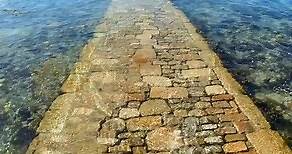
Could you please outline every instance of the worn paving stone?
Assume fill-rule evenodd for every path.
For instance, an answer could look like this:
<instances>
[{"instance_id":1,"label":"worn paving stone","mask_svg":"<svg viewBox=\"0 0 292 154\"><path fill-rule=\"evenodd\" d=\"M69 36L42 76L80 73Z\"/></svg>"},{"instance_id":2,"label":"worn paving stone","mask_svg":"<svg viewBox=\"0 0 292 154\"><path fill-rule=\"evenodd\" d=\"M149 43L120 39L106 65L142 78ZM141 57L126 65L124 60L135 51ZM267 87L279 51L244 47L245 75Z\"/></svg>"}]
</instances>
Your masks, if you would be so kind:
<instances>
[{"instance_id":1,"label":"worn paving stone","mask_svg":"<svg viewBox=\"0 0 292 154\"><path fill-rule=\"evenodd\" d=\"M215 101L217 102L212 102L212 106L216 108L231 108L231 105L226 101Z\"/></svg>"},{"instance_id":2,"label":"worn paving stone","mask_svg":"<svg viewBox=\"0 0 292 154\"><path fill-rule=\"evenodd\" d=\"M197 129L198 125L197 127L198 123L198 119L194 117L189 117L185 119L182 125L182 131L183 135L187 137L191 137L195 136Z\"/></svg>"},{"instance_id":3,"label":"worn paving stone","mask_svg":"<svg viewBox=\"0 0 292 154\"><path fill-rule=\"evenodd\" d=\"M150 97L153 98L161 98L165 99L176 98L186 98L188 97L188 93L186 88L178 87L167 87L169 88L161 87L152 87L150 93Z\"/></svg>"},{"instance_id":4,"label":"worn paving stone","mask_svg":"<svg viewBox=\"0 0 292 154\"><path fill-rule=\"evenodd\" d=\"M235 99L234 98L232 95L228 94L222 94L218 95L212 96L212 101L227 101Z\"/></svg>"},{"instance_id":5,"label":"worn paving stone","mask_svg":"<svg viewBox=\"0 0 292 154\"><path fill-rule=\"evenodd\" d=\"M160 76L144 76L143 78L143 82L144 82L152 86L161 87L168 87L172 85L171 80L169 78Z\"/></svg>"},{"instance_id":6,"label":"worn paving stone","mask_svg":"<svg viewBox=\"0 0 292 154\"><path fill-rule=\"evenodd\" d=\"M184 118L182 117L187 117L188 115L188 111L183 109L179 109L181 110L176 110L173 112L174 116Z\"/></svg>"},{"instance_id":7,"label":"worn paving stone","mask_svg":"<svg viewBox=\"0 0 292 154\"><path fill-rule=\"evenodd\" d=\"M228 114L223 114L219 116L220 121L224 122L231 121L237 122L238 121L246 121L249 119L242 113L226 113Z\"/></svg>"},{"instance_id":8,"label":"worn paving stone","mask_svg":"<svg viewBox=\"0 0 292 154\"><path fill-rule=\"evenodd\" d=\"M122 141L122 143L130 145L131 147L136 146L143 146L145 142L143 138L137 137L132 137L127 139L126 139Z\"/></svg>"},{"instance_id":9,"label":"worn paving stone","mask_svg":"<svg viewBox=\"0 0 292 154\"><path fill-rule=\"evenodd\" d=\"M265 130L264 129L248 134L247 133L247 137L252 144L253 144L256 151L261 154L270 153L291 153L291 152L290 148L286 145L284 140L281 138L279 138L279 133L276 132L271 130Z\"/></svg>"},{"instance_id":10,"label":"worn paving stone","mask_svg":"<svg viewBox=\"0 0 292 154\"><path fill-rule=\"evenodd\" d=\"M212 71L208 68L204 68L200 69L196 69L182 70L182 77L187 78L192 78L201 77L208 78L210 76L211 72Z\"/></svg>"},{"instance_id":11,"label":"worn paving stone","mask_svg":"<svg viewBox=\"0 0 292 154\"><path fill-rule=\"evenodd\" d=\"M226 135L225 137L225 141L228 142L241 141L245 141L247 139L245 135L243 134L229 134L231 135Z\"/></svg>"},{"instance_id":12,"label":"worn paving stone","mask_svg":"<svg viewBox=\"0 0 292 154\"><path fill-rule=\"evenodd\" d=\"M157 58L156 57L156 54L153 48L151 47L145 47L147 48L138 49L132 58L134 59L132 60L136 63L141 64L153 61L153 59Z\"/></svg>"},{"instance_id":13,"label":"worn paving stone","mask_svg":"<svg viewBox=\"0 0 292 154\"><path fill-rule=\"evenodd\" d=\"M142 131L139 131L135 132L128 132L120 133L118 136L119 139L135 138L145 138L146 134L147 133Z\"/></svg>"},{"instance_id":14,"label":"worn paving stone","mask_svg":"<svg viewBox=\"0 0 292 154\"><path fill-rule=\"evenodd\" d=\"M188 61L192 60L196 58L196 56L192 54L183 54L179 55L175 55L174 58L175 60L182 61Z\"/></svg>"},{"instance_id":15,"label":"worn paving stone","mask_svg":"<svg viewBox=\"0 0 292 154\"><path fill-rule=\"evenodd\" d=\"M209 144L218 144L223 143L223 140L221 136L216 136L214 137L208 137L204 139L205 142Z\"/></svg>"},{"instance_id":16,"label":"worn paving stone","mask_svg":"<svg viewBox=\"0 0 292 154\"><path fill-rule=\"evenodd\" d=\"M161 126L162 125L161 116L148 116L146 117L134 118L127 120L126 125L126 126L129 131L146 130L151 130Z\"/></svg>"},{"instance_id":17,"label":"worn paving stone","mask_svg":"<svg viewBox=\"0 0 292 154\"><path fill-rule=\"evenodd\" d=\"M140 66L140 72L142 76L160 76L161 74L161 69L159 65L143 64Z\"/></svg>"},{"instance_id":18,"label":"worn paving stone","mask_svg":"<svg viewBox=\"0 0 292 154\"><path fill-rule=\"evenodd\" d=\"M201 129L206 130L210 130L218 128L217 124L205 124L200 126L203 128Z\"/></svg>"},{"instance_id":19,"label":"worn paving stone","mask_svg":"<svg viewBox=\"0 0 292 154\"><path fill-rule=\"evenodd\" d=\"M143 101L145 98L145 94L142 92L138 93L131 93L127 94L127 101Z\"/></svg>"},{"instance_id":20,"label":"worn paving stone","mask_svg":"<svg viewBox=\"0 0 292 154\"><path fill-rule=\"evenodd\" d=\"M167 104L165 100L153 99L155 100L149 100L145 102L142 103L139 110L142 116L152 115L165 114L170 112L171 110L169 106Z\"/></svg>"},{"instance_id":21,"label":"worn paving stone","mask_svg":"<svg viewBox=\"0 0 292 154\"><path fill-rule=\"evenodd\" d=\"M138 117L140 114L138 110L139 109L131 108L122 108L119 113L119 117L123 119L133 118L134 117Z\"/></svg>"},{"instance_id":22,"label":"worn paving stone","mask_svg":"<svg viewBox=\"0 0 292 154\"><path fill-rule=\"evenodd\" d=\"M204 102L200 101L200 102L195 103L196 108L201 109L205 109L211 107L211 103L209 102Z\"/></svg>"},{"instance_id":23,"label":"worn paving stone","mask_svg":"<svg viewBox=\"0 0 292 154\"><path fill-rule=\"evenodd\" d=\"M177 117L171 114L167 115L164 115L163 118L163 124L167 126L175 126L180 124L182 120L182 118L181 117Z\"/></svg>"},{"instance_id":24,"label":"worn paving stone","mask_svg":"<svg viewBox=\"0 0 292 154\"><path fill-rule=\"evenodd\" d=\"M118 68L121 68L121 64L119 60L120 59L104 58L97 58L91 61L91 63L92 66L90 68L91 71L96 72L102 72L106 70L108 71L115 70Z\"/></svg>"},{"instance_id":25,"label":"worn paving stone","mask_svg":"<svg viewBox=\"0 0 292 154\"><path fill-rule=\"evenodd\" d=\"M183 144L182 138L180 136L180 131L172 128L161 127L161 128L156 129L147 134L146 141L147 139L147 143L149 150L160 151L170 151L181 147Z\"/></svg>"},{"instance_id":26,"label":"worn paving stone","mask_svg":"<svg viewBox=\"0 0 292 154\"><path fill-rule=\"evenodd\" d=\"M71 74L67 79L61 88L62 92L66 93L79 91L82 87L82 83L86 82L88 81L88 77L86 75L82 74Z\"/></svg>"},{"instance_id":27,"label":"worn paving stone","mask_svg":"<svg viewBox=\"0 0 292 154\"><path fill-rule=\"evenodd\" d=\"M207 114L204 110L198 109L194 109L190 111L189 110L188 116L202 117L203 116L207 115Z\"/></svg>"},{"instance_id":28,"label":"worn paving stone","mask_svg":"<svg viewBox=\"0 0 292 154\"><path fill-rule=\"evenodd\" d=\"M239 142L234 142L225 144L223 147L224 152L227 153L235 153L239 152L246 151L248 150L246 145L245 142L241 141L237 141Z\"/></svg>"},{"instance_id":29,"label":"worn paving stone","mask_svg":"<svg viewBox=\"0 0 292 154\"><path fill-rule=\"evenodd\" d=\"M209 86L205 87L205 92L206 90L207 95L212 95L225 94L226 92L224 88L220 85L211 85L213 86Z\"/></svg>"},{"instance_id":30,"label":"worn paving stone","mask_svg":"<svg viewBox=\"0 0 292 154\"><path fill-rule=\"evenodd\" d=\"M196 132L196 136L199 137L205 137L203 138L213 136L215 135L215 132L211 130L203 130L205 131Z\"/></svg>"},{"instance_id":31,"label":"worn paving stone","mask_svg":"<svg viewBox=\"0 0 292 154\"><path fill-rule=\"evenodd\" d=\"M154 40L151 39L152 35L150 34L144 33L142 34L137 36L136 38L140 40L140 44L143 45L148 45L146 46L151 45L155 43Z\"/></svg>"},{"instance_id":32,"label":"worn paving stone","mask_svg":"<svg viewBox=\"0 0 292 154\"><path fill-rule=\"evenodd\" d=\"M194 60L192 61L187 61L186 64L190 67L188 68L195 69L205 68L208 66L205 64L206 63L200 60Z\"/></svg>"},{"instance_id":33,"label":"worn paving stone","mask_svg":"<svg viewBox=\"0 0 292 154\"><path fill-rule=\"evenodd\" d=\"M233 134L237 133L237 131L235 127L229 126L225 126L223 127L218 129L218 133L223 134L221 135L228 134Z\"/></svg>"},{"instance_id":34,"label":"worn paving stone","mask_svg":"<svg viewBox=\"0 0 292 154\"><path fill-rule=\"evenodd\" d=\"M223 150L222 149L220 145L212 145L210 146L206 146L204 149L205 152L208 153L222 153Z\"/></svg>"},{"instance_id":35,"label":"worn paving stone","mask_svg":"<svg viewBox=\"0 0 292 154\"><path fill-rule=\"evenodd\" d=\"M205 117L201 117L200 120L200 124L207 124L214 123L212 124L216 123L219 123L219 118L218 118L215 116L203 116Z\"/></svg>"},{"instance_id":36,"label":"worn paving stone","mask_svg":"<svg viewBox=\"0 0 292 154\"><path fill-rule=\"evenodd\" d=\"M239 133L250 133L254 132L254 129L252 125L249 121L237 121L233 123L235 124L234 125Z\"/></svg>"},{"instance_id":37,"label":"worn paving stone","mask_svg":"<svg viewBox=\"0 0 292 154\"><path fill-rule=\"evenodd\" d=\"M106 122L102 124L102 128L106 128L121 132L122 131L125 129L125 121L121 119L117 118L112 119L106 121Z\"/></svg>"}]
</instances>

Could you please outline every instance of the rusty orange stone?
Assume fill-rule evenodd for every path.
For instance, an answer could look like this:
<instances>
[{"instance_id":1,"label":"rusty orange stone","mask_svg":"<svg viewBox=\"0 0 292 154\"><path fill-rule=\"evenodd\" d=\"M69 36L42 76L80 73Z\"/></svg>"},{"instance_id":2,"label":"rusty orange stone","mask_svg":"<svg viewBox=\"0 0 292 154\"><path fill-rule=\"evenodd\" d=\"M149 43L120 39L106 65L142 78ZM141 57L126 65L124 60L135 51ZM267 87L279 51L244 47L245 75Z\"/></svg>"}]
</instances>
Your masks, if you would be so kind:
<instances>
[{"instance_id":1,"label":"rusty orange stone","mask_svg":"<svg viewBox=\"0 0 292 154\"><path fill-rule=\"evenodd\" d=\"M225 136L225 141L228 142L241 141L245 141L246 140L246 136L243 134L230 134Z\"/></svg>"},{"instance_id":2,"label":"rusty orange stone","mask_svg":"<svg viewBox=\"0 0 292 154\"><path fill-rule=\"evenodd\" d=\"M234 142L225 144L223 147L224 152L227 153L235 153L239 152L246 151L248 150L246 145L245 142L241 141L237 141L239 142Z\"/></svg>"},{"instance_id":3,"label":"rusty orange stone","mask_svg":"<svg viewBox=\"0 0 292 154\"><path fill-rule=\"evenodd\" d=\"M220 115L219 119L221 119L219 120L223 122L232 121L245 121L249 119L242 113L228 113L226 114Z\"/></svg>"},{"instance_id":4,"label":"rusty orange stone","mask_svg":"<svg viewBox=\"0 0 292 154\"><path fill-rule=\"evenodd\" d=\"M149 116L145 117L135 118L127 120L126 124L127 128L129 131L146 130L150 130L160 127L162 124L161 116Z\"/></svg>"},{"instance_id":5,"label":"rusty orange stone","mask_svg":"<svg viewBox=\"0 0 292 154\"><path fill-rule=\"evenodd\" d=\"M220 108L210 107L211 108L207 108L206 111L207 113L212 115L224 113L224 110Z\"/></svg>"},{"instance_id":6,"label":"rusty orange stone","mask_svg":"<svg viewBox=\"0 0 292 154\"><path fill-rule=\"evenodd\" d=\"M249 121L238 121L234 122L234 124L236 128L239 133L250 133L254 131L254 129L252 125Z\"/></svg>"},{"instance_id":7,"label":"rusty orange stone","mask_svg":"<svg viewBox=\"0 0 292 154\"><path fill-rule=\"evenodd\" d=\"M161 98L165 99L174 98L187 98L188 96L188 92L186 88L178 87L153 87L152 89L151 87L150 96L152 98Z\"/></svg>"},{"instance_id":8,"label":"rusty orange stone","mask_svg":"<svg viewBox=\"0 0 292 154\"><path fill-rule=\"evenodd\" d=\"M223 100L228 101L232 100L235 98L231 95L227 94L222 94L218 95L212 96L212 99L210 100L215 101L225 101Z\"/></svg>"},{"instance_id":9,"label":"rusty orange stone","mask_svg":"<svg viewBox=\"0 0 292 154\"><path fill-rule=\"evenodd\" d=\"M132 57L134 62L137 63L145 63L153 61L154 58L156 58L156 54L154 50L154 49L151 48L153 47L145 47L141 49L139 49L137 50L133 57Z\"/></svg>"}]
</instances>

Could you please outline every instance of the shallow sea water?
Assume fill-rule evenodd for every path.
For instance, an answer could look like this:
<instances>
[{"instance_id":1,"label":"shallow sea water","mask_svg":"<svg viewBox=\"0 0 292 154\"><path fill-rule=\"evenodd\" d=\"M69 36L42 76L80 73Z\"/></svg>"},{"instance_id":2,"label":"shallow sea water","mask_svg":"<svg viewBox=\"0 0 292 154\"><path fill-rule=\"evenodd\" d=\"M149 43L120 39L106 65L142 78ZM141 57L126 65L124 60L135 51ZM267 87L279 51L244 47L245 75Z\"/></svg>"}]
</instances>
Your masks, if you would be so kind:
<instances>
[{"instance_id":1,"label":"shallow sea water","mask_svg":"<svg viewBox=\"0 0 292 154\"><path fill-rule=\"evenodd\" d=\"M291 147L292 144L292 0L279 0L275 1L267 0L250 0L246 1L238 0L172 0L175 5L184 12L194 25L196 25L200 31L208 40L210 44L221 58L225 65L244 86L247 92L256 100L257 104L271 123L273 128L279 131L285 138Z\"/></svg>"},{"instance_id":2,"label":"shallow sea water","mask_svg":"<svg viewBox=\"0 0 292 154\"><path fill-rule=\"evenodd\" d=\"M89 38L93 36L95 27L103 16L111 0L60 0L56 1L46 0L0 0L0 100L0 153L23 153L31 141L35 134L35 130L43 114L51 103L60 92L60 87L70 71L70 69L78 57L80 50Z\"/></svg>"}]
</instances>

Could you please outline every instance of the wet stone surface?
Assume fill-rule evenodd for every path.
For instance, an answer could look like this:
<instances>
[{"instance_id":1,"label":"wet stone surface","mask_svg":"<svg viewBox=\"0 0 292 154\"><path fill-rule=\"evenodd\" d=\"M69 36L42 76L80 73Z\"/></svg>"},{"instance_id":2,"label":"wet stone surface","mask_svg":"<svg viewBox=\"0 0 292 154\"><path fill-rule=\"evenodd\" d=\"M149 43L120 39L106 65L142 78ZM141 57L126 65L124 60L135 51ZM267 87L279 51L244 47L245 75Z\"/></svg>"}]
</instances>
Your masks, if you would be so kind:
<instances>
[{"instance_id":1,"label":"wet stone surface","mask_svg":"<svg viewBox=\"0 0 292 154\"><path fill-rule=\"evenodd\" d=\"M82 56L90 65L99 59L116 59L110 68L100 63L95 65L100 65L98 71L88 71L89 77L98 72L94 79L86 80L81 84L73 82L68 82L66 87L79 87L71 94L82 100L69 104L66 110L57 107L59 112L53 116L48 114L43 121L52 120L51 128L39 129L40 134L33 142L28 152L79 153L132 153L136 154L153 153L221 153L244 152L253 151L254 147L247 140L246 134L255 132L250 121L239 108L234 98L223 86L214 72L200 56L202 51L193 44L189 33L176 9L166 0L140 1L127 0L113 0L112 6L108 10L103 23L97 26L97 30L105 29L106 34L96 38L91 43L90 48L86 47ZM82 122L99 126L95 129L85 130L79 132L74 130L70 131L66 129L69 120L77 107L89 108L85 110L79 110L78 115ZM85 143L95 143L96 147L73 149L69 143L81 140ZM50 137L44 140L44 136L52 136L52 133L66 136L69 140L63 140ZM76 122L70 126L81 124ZM87 97L79 97L77 96L90 95ZM102 43L96 45L96 41Z\"/></svg>"}]
</instances>

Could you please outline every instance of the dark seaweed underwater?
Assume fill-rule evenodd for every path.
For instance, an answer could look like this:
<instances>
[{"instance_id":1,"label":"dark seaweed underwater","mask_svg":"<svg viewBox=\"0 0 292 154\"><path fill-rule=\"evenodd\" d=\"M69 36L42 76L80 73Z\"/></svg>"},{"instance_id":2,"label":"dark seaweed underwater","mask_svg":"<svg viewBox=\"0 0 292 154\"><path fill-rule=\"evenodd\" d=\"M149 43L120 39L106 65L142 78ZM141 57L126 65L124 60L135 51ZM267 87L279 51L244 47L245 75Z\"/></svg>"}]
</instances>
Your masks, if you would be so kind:
<instances>
[{"instance_id":1,"label":"dark seaweed underwater","mask_svg":"<svg viewBox=\"0 0 292 154\"><path fill-rule=\"evenodd\" d=\"M41 118L51 103L59 94L60 87L70 71L70 69L78 57L79 52L88 39L92 37L95 31L95 27L102 18L111 0L60 0L56 1L44 0L0 0L0 100L0 153L24 153L27 147L35 135L35 131Z\"/></svg>"},{"instance_id":2,"label":"dark seaweed underwater","mask_svg":"<svg viewBox=\"0 0 292 154\"><path fill-rule=\"evenodd\" d=\"M175 5L184 12L193 24L199 29L203 36L207 38L210 45L221 58L225 66L230 70L237 80L241 82L246 90L255 100L258 106L271 124L274 130L278 130L287 141L291 148L292 144L292 0L279 0L275 1L269 0L249 0L245 1L239 0L171 0Z\"/></svg>"}]
</instances>

